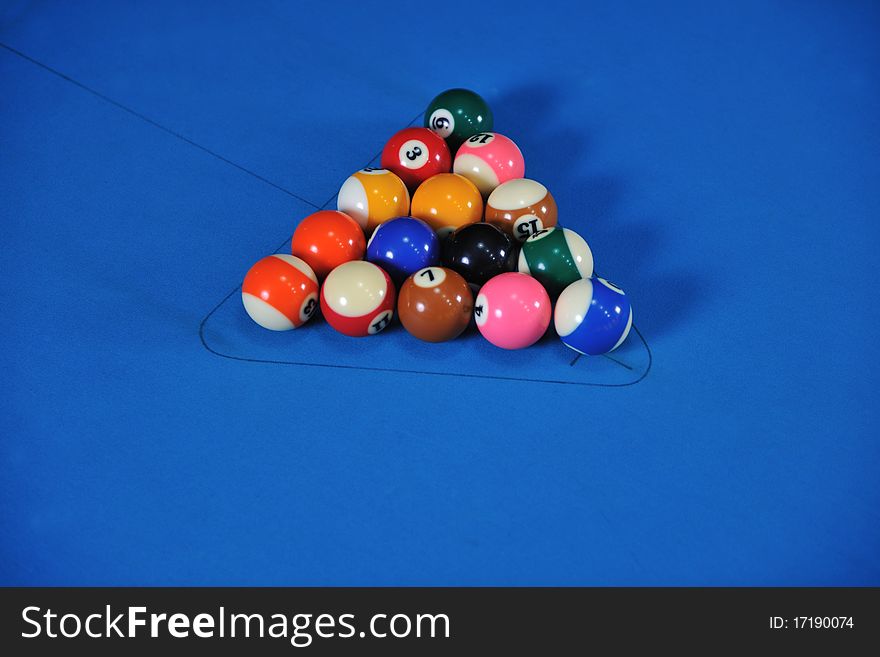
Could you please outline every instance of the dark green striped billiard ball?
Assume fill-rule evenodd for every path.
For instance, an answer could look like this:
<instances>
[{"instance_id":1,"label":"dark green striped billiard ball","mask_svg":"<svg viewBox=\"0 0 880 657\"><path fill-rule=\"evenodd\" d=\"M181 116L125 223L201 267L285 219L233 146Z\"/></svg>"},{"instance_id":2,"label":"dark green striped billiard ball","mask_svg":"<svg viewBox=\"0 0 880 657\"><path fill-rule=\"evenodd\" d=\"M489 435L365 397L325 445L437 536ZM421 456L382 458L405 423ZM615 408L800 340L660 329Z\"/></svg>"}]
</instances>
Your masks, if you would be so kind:
<instances>
[{"instance_id":1,"label":"dark green striped billiard ball","mask_svg":"<svg viewBox=\"0 0 880 657\"><path fill-rule=\"evenodd\" d=\"M529 274L538 280L546 289L551 299L555 299L568 285L578 280L591 277L593 273L593 256L590 248L584 239L573 231L559 227L540 230L524 242L519 257L518 268L520 272Z\"/></svg>"},{"instance_id":2,"label":"dark green striped billiard ball","mask_svg":"<svg viewBox=\"0 0 880 657\"><path fill-rule=\"evenodd\" d=\"M424 114L424 126L444 138L453 156L464 141L476 134L493 131L493 114L485 100L475 92L465 89L451 89L441 93L431 101Z\"/></svg>"}]
</instances>

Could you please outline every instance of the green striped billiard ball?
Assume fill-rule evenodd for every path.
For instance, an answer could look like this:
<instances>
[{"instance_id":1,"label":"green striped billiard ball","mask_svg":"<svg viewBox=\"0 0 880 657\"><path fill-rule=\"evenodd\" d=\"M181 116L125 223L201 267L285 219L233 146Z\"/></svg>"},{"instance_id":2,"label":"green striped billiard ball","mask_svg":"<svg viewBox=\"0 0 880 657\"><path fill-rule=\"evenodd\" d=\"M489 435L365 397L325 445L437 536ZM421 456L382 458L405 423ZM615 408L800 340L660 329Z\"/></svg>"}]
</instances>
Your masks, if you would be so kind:
<instances>
[{"instance_id":1,"label":"green striped billiard ball","mask_svg":"<svg viewBox=\"0 0 880 657\"><path fill-rule=\"evenodd\" d=\"M524 242L519 257L518 268L520 272L529 274L538 280L545 288L552 299L556 299L567 286L580 279L590 278L593 273L593 256L590 248L584 239L572 230L559 227L551 227L537 232Z\"/></svg>"},{"instance_id":2,"label":"green striped billiard ball","mask_svg":"<svg viewBox=\"0 0 880 657\"><path fill-rule=\"evenodd\" d=\"M453 156L464 141L476 134L493 131L493 114L485 100L475 92L465 89L451 89L441 93L430 102L424 114L424 126L444 138Z\"/></svg>"}]
</instances>

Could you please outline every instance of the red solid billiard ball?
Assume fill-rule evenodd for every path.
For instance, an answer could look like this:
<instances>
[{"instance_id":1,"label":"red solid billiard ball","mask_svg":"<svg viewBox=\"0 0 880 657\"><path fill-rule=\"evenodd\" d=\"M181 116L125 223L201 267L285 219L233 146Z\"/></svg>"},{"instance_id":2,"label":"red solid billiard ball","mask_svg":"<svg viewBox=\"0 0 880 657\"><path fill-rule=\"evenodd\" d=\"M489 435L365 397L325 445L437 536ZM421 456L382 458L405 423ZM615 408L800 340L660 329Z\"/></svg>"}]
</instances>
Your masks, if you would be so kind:
<instances>
[{"instance_id":1,"label":"red solid billiard ball","mask_svg":"<svg viewBox=\"0 0 880 657\"><path fill-rule=\"evenodd\" d=\"M448 147L444 139L427 128L407 128L398 132L389 139L383 150L381 158L381 166L391 171L401 178L411 192L427 179L437 174L450 172L452 165L452 158Z\"/></svg>"},{"instance_id":2,"label":"red solid billiard ball","mask_svg":"<svg viewBox=\"0 0 880 657\"><path fill-rule=\"evenodd\" d=\"M393 317L395 298L395 287L387 273L375 264L365 261L349 261L335 268L326 278L320 292L320 306L324 317L331 326L340 333L354 337L361 337L375 334L387 327Z\"/></svg>"}]
</instances>

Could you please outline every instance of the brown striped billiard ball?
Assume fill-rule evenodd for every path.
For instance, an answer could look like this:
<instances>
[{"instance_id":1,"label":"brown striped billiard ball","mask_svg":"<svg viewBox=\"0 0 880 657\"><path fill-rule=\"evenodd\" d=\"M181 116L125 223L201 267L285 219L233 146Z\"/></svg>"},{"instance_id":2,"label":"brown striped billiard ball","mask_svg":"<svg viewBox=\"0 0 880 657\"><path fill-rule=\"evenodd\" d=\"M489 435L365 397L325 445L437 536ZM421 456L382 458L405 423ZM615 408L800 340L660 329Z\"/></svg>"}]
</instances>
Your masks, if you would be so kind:
<instances>
[{"instance_id":1,"label":"brown striped billiard ball","mask_svg":"<svg viewBox=\"0 0 880 657\"><path fill-rule=\"evenodd\" d=\"M494 189L487 200L484 221L497 226L520 242L524 241L541 230L557 226L557 206L553 197L544 185L534 180L520 178L505 182Z\"/></svg>"}]
</instances>

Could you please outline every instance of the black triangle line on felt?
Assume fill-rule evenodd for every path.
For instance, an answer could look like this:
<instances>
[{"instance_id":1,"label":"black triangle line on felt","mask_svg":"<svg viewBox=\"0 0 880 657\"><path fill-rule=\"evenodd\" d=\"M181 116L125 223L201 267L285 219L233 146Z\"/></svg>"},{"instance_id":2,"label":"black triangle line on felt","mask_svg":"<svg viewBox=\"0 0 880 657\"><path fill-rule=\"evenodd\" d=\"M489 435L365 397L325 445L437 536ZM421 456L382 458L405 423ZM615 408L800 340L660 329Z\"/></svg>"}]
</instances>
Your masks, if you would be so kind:
<instances>
[{"instance_id":1,"label":"black triangle line on felt","mask_svg":"<svg viewBox=\"0 0 880 657\"><path fill-rule=\"evenodd\" d=\"M317 209L321 207L297 194L270 180L250 169L233 161L226 157L145 115L138 111L121 103L89 86L38 60L0 41L0 47L58 77L105 102L117 108L195 148L224 163L229 165L303 203Z\"/></svg>"},{"instance_id":2,"label":"black triangle line on felt","mask_svg":"<svg viewBox=\"0 0 880 657\"><path fill-rule=\"evenodd\" d=\"M396 368L325 363L316 363L255 358L232 355L218 351L209 345L205 336L205 326L210 317L234 295L241 287L237 287L229 292L208 314L202 321L199 328L199 335L202 346L210 353L218 357L234 361L257 364L280 365L347 370L354 370L383 373L406 374L425 376L436 376L527 383L535 383L587 387L622 388L636 385L645 379L652 368L653 357L650 347L642 334L634 324L632 328L638 336L648 354L648 364L643 372L633 381L617 383L585 382L491 375Z\"/></svg>"}]
</instances>

